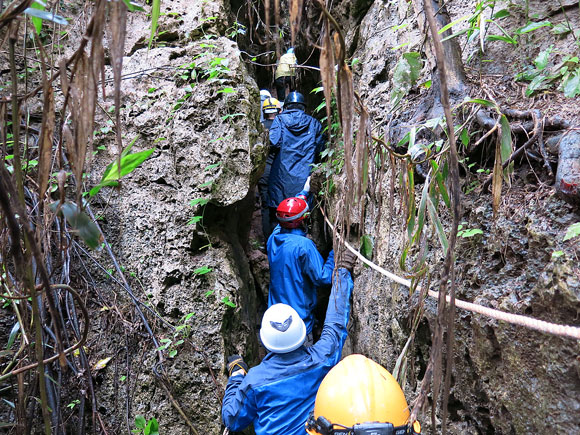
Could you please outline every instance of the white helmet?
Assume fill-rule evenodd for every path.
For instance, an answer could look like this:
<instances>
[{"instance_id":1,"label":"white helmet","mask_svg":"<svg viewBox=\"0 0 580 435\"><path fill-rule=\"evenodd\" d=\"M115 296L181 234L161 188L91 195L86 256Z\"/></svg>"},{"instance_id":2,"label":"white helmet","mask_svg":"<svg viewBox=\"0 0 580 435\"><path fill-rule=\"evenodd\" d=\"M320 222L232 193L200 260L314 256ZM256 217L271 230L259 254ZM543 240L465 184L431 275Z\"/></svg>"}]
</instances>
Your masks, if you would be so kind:
<instances>
[{"instance_id":1,"label":"white helmet","mask_svg":"<svg viewBox=\"0 0 580 435\"><path fill-rule=\"evenodd\" d=\"M290 305L279 303L273 305L266 310L263 317L260 332L260 337L263 344L269 351L277 353L288 353L298 348L304 343L306 336L306 328L303 321L295 310Z\"/></svg>"},{"instance_id":2,"label":"white helmet","mask_svg":"<svg viewBox=\"0 0 580 435\"><path fill-rule=\"evenodd\" d=\"M261 91L260 89L260 95L262 100L266 98L270 98L271 97L271 93L267 90L266 89L262 89Z\"/></svg>"}]
</instances>

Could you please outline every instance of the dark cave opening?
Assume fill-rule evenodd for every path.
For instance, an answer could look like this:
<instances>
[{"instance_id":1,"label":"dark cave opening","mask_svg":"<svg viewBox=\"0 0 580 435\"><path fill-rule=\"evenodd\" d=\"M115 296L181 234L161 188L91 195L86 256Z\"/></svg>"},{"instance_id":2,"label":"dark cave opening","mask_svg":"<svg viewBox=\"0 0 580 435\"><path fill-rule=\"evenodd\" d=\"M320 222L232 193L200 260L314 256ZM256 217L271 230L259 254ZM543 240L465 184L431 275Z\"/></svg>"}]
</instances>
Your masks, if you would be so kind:
<instances>
[{"instance_id":1,"label":"dark cave opening","mask_svg":"<svg viewBox=\"0 0 580 435\"><path fill-rule=\"evenodd\" d=\"M280 23L280 31L284 36L282 40L278 40L274 37L276 28L273 18L270 23L271 35L267 37L264 3L259 3L249 8L246 2L239 0L231 0L230 4L233 22L237 23L237 28L242 26L245 30L236 35L236 41L242 53L242 58L260 90L267 89L274 98L277 94L274 80L277 60L276 55L277 43L279 52L283 55L291 45L290 36L290 28L287 22ZM323 92L312 92L321 86L319 67L320 50L319 46L320 28L303 24L294 44L298 65L290 90L295 90L303 94L307 104L306 113L320 120L324 129L326 125L323 118L326 114L324 110L315 111L324 100ZM330 250L332 241L325 234L320 213L314 213L308 228L309 237L314 240L322 256L326 259ZM318 288L318 302L314 312L318 326L318 336L324 322L331 287ZM256 325L260 325L263 313L267 307L267 286L255 284L255 288L260 306L256 313ZM266 241L261 236L261 231L256 231L259 243L250 236L244 248L250 262L256 262L256 255L251 252L259 245L265 254ZM261 229L260 219L261 217L259 200L257 195L252 219L258 221L253 224ZM253 271L257 283L259 272ZM283 0L281 7L284 12L286 4ZM274 11L269 11L272 17ZM317 334L315 329L315 339Z\"/></svg>"}]
</instances>

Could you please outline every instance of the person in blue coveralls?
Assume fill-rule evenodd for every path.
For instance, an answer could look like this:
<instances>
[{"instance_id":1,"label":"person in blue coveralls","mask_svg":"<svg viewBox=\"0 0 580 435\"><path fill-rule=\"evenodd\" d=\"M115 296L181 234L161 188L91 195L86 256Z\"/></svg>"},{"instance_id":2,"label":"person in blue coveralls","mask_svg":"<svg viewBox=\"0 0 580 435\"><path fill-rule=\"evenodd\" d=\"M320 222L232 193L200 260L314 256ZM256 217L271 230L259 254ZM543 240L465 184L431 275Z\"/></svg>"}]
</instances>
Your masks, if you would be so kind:
<instances>
[{"instance_id":1,"label":"person in blue coveralls","mask_svg":"<svg viewBox=\"0 0 580 435\"><path fill-rule=\"evenodd\" d=\"M313 241L306 237L306 229L305 220L309 215L309 208L306 198L307 190L303 190L299 195L281 201L275 214L279 224L269 238L267 244L267 251L270 273L270 279L268 301L268 307L281 302L293 307L305 323L307 335L306 346L312 345L313 341L312 333L314 321L313 311L317 301L317 289L322 286L330 286L334 267L334 251L330 252L325 262Z\"/></svg>"},{"instance_id":2,"label":"person in blue coveralls","mask_svg":"<svg viewBox=\"0 0 580 435\"><path fill-rule=\"evenodd\" d=\"M259 365L249 370L242 357L238 355L231 356L228 360L229 377L222 405L222 419L225 426L231 431L240 431L253 424L256 435L305 435L305 422L314 406L316 394L321 382L330 369L338 363L347 334L347 327L350 311L350 301L353 285L351 275L348 269L352 269L355 257L346 253L334 279L323 330L320 339L311 347L304 346L306 335L306 326L296 311L287 304L275 304L268 308L264 314L261 325L260 336L262 342L269 352Z\"/></svg>"},{"instance_id":3,"label":"person in blue coveralls","mask_svg":"<svg viewBox=\"0 0 580 435\"><path fill-rule=\"evenodd\" d=\"M289 93L284 102L284 111L276 117L270 129L270 151L276 153L270 172L268 194L268 206L270 210L271 222L270 233L276 225L275 212L280 202L301 190L311 171L311 164L319 162L319 156L325 145L325 140L320 122L304 112L306 107L303 95L294 91Z\"/></svg>"},{"instance_id":4,"label":"person in blue coveralls","mask_svg":"<svg viewBox=\"0 0 580 435\"><path fill-rule=\"evenodd\" d=\"M264 242L267 242L267 240L272 231L270 220L270 214L268 204L268 200L269 178L272 164L276 155L270 149L267 156L265 168L263 173L258 182L258 189L260 198L261 210L262 229L264 236ZM264 115L263 125L268 130L270 129L276 117L281 111L281 106L278 100L270 97L265 99L262 106L262 111Z\"/></svg>"}]
</instances>

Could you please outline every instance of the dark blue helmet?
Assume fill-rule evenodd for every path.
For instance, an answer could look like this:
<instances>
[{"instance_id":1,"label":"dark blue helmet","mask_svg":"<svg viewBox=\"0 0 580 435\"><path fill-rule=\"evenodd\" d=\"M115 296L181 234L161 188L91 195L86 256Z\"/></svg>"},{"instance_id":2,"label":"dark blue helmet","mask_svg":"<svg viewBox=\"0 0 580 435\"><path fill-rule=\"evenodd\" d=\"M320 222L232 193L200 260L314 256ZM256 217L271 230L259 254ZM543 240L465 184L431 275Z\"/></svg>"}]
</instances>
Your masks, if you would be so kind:
<instances>
[{"instance_id":1,"label":"dark blue helmet","mask_svg":"<svg viewBox=\"0 0 580 435\"><path fill-rule=\"evenodd\" d=\"M301 104L305 106L305 101L304 96L300 93L295 91L291 91L286 97L284 101L285 106L286 105L292 103L296 103Z\"/></svg>"}]
</instances>

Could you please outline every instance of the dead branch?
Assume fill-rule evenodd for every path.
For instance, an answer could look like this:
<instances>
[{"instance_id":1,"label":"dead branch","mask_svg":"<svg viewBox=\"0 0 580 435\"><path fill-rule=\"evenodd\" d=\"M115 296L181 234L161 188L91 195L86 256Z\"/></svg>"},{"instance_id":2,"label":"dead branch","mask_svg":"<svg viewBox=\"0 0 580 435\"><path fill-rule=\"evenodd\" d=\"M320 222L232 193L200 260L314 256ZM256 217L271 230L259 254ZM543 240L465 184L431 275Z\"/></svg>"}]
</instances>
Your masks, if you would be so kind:
<instances>
[{"instance_id":1,"label":"dead branch","mask_svg":"<svg viewBox=\"0 0 580 435\"><path fill-rule=\"evenodd\" d=\"M85 319L83 331L81 338L78 342L63 351L62 354L67 355L78 349L85 344L88 337L90 318L85 305L80 295L68 285L64 284L55 284L50 286L53 289L64 289L74 296L82 311L84 319ZM51 357L45 359L14 370L1 376L0 377L0 381L1 381L10 377L49 363L61 358L61 353L57 353Z\"/></svg>"},{"instance_id":2,"label":"dead branch","mask_svg":"<svg viewBox=\"0 0 580 435\"><path fill-rule=\"evenodd\" d=\"M521 155L529 146L538 141L539 137L539 121L534 129L532 137L527 141L519 148L513 152L511 156L502 164L502 169L508 168L508 165ZM487 179L482 186L482 192L488 191L487 189L492 180L492 174Z\"/></svg>"},{"instance_id":3,"label":"dead branch","mask_svg":"<svg viewBox=\"0 0 580 435\"><path fill-rule=\"evenodd\" d=\"M448 249L446 254L443 271L441 277L438 304L438 315L429 365L433 366L432 376L425 376L422 383L421 392L425 398L428 385L433 381L433 399L434 407L436 406L441 370L441 352L445 319L447 324L447 360L442 405L443 411L442 426L443 434L446 433L447 406L451 377L453 357L455 295L455 286L454 253L461 210L457 147L456 146L453 119L450 106L445 61L445 54L437 26L431 0L423 0L425 13L430 29L436 57L436 61L441 87L441 101L445 115L450 146L449 161L451 199L452 203L453 220ZM422 407L422 403L416 403L411 414L411 421L415 420L418 412ZM447 310L446 302L448 282L451 282L449 306Z\"/></svg>"}]
</instances>

